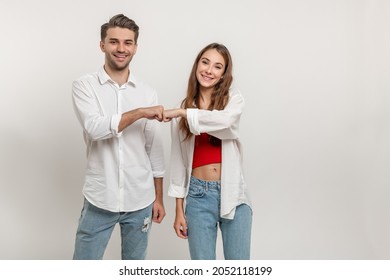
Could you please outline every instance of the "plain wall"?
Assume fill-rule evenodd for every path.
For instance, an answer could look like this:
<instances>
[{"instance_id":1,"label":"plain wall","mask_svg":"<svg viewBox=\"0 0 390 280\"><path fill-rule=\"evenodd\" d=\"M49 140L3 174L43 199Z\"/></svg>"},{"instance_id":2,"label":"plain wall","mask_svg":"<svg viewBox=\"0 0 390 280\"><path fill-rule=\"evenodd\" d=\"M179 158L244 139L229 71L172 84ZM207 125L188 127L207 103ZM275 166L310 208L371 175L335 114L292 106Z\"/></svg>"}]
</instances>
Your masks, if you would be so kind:
<instances>
[{"instance_id":1,"label":"plain wall","mask_svg":"<svg viewBox=\"0 0 390 280\"><path fill-rule=\"evenodd\" d=\"M81 128L74 114L71 101L71 85L73 80L102 66L105 58L99 48L100 26L116 13L123 13L136 21L140 27L138 52L131 64L131 70L158 90L160 103L169 109L184 97L188 76L196 55L207 44L215 41L225 44L232 52L234 67L234 82L247 100L241 124L241 132L244 149L245 176L252 195L254 207L252 253L252 259L388 259L390 255L390 121L390 54L390 3L385 0L241 0L201 0L193 1L171 0L103 1L99 0L67 1L0 0L1 45L0 162L0 259L71 259L76 229L83 199L81 194L86 160ZM172 227L174 216L174 199L167 197L170 145L169 124L163 124L167 172L165 179L165 203L167 215L162 224L153 224L147 259L189 259L187 242L177 238ZM120 259L119 230L115 229L104 259ZM218 258L222 258L221 246L218 240Z\"/></svg>"}]
</instances>

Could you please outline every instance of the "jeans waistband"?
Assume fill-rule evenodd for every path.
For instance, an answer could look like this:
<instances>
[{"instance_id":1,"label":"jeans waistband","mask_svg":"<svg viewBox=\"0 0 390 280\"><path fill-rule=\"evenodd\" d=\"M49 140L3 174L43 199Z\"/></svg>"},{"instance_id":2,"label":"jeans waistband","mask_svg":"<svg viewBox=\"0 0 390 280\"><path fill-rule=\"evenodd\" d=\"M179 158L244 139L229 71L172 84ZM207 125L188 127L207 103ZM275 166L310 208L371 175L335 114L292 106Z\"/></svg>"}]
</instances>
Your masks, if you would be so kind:
<instances>
[{"instance_id":1,"label":"jeans waistband","mask_svg":"<svg viewBox=\"0 0 390 280\"><path fill-rule=\"evenodd\" d=\"M220 188L220 181L207 181L199 179L195 177L191 176L190 180L190 184L192 184L203 187L210 188Z\"/></svg>"}]
</instances>

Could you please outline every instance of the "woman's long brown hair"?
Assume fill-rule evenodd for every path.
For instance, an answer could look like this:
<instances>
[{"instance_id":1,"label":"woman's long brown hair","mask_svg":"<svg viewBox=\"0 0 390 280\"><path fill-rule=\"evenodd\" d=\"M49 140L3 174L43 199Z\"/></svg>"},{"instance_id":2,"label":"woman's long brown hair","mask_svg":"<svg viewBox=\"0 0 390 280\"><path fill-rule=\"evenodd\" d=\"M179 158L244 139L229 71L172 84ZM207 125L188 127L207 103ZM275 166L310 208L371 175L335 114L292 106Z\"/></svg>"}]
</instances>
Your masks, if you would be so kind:
<instances>
[{"instance_id":1,"label":"woman's long brown hair","mask_svg":"<svg viewBox=\"0 0 390 280\"><path fill-rule=\"evenodd\" d=\"M188 85L187 94L186 98L181 102L181 108L187 109L188 108L199 108L199 83L196 76L196 72L198 64L201 58L205 52L211 49L214 49L220 53L224 59L225 63L225 69L222 80L214 86L214 92L212 93L211 100L208 110L220 110L224 109L228 102L229 98L229 90L233 80L232 71L232 61L231 56L228 50L224 45L217 43L211 43L202 49L196 58L193 65L192 70L190 74ZM185 140L187 140L191 135L187 120L185 118L181 118L179 122L179 129L182 130L185 135Z\"/></svg>"}]
</instances>

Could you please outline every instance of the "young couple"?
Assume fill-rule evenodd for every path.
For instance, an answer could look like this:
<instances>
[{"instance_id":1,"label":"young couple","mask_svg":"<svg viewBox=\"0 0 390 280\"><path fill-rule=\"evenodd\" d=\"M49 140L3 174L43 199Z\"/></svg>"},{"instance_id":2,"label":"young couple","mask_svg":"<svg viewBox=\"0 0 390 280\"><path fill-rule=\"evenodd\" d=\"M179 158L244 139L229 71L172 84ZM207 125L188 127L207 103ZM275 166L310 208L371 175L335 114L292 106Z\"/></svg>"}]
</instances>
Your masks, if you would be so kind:
<instances>
[{"instance_id":1,"label":"young couple","mask_svg":"<svg viewBox=\"0 0 390 280\"><path fill-rule=\"evenodd\" d=\"M250 253L252 213L250 200L242 169L242 152L239 135L240 118L244 105L244 100L240 92L232 87L232 60L227 47L214 42L202 49L196 58L189 79L187 94L178 109L165 110L158 102L156 92L148 85L134 76L129 67L131 61L136 52L139 28L134 21L119 13L101 26L101 38L100 47L105 56L105 64L97 72L83 76L73 83L73 104L78 119L82 127L87 148L87 164L85 180L83 188L84 202L77 231L73 259L102 259L112 232L116 224L120 225L122 252L122 259L145 259L149 234L152 222L161 223L165 215L163 200L164 155L159 121L171 122L171 171L168 195L176 198L176 213L174 228L177 236L188 240L191 259L215 259L218 227L221 229L225 259L250 259Z\"/></svg>"}]
</instances>

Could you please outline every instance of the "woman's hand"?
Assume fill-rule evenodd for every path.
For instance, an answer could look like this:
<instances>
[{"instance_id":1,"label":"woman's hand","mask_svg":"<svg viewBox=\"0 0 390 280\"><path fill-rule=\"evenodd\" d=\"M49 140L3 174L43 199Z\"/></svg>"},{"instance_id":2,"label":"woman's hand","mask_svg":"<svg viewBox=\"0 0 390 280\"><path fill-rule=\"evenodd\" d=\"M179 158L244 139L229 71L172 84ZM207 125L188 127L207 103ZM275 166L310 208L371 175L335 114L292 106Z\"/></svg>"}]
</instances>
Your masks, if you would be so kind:
<instances>
[{"instance_id":1,"label":"woman's hand","mask_svg":"<svg viewBox=\"0 0 390 280\"><path fill-rule=\"evenodd\" d=\"M184 213L181 214L177 213L175 218L174 225L174 229L178 237L183 238L181 239L186 239L188 238L187 225Z\"/></svg>"},{"instance_id":2,"label":"woman's hand","mask_svg":"<svg viewBox=\"0 0 390 280\"><path fill-rule=\"evenodd\" d=\"M174 224L173 226L177 236L183 239L187 239L188 234L187 229L187 225L184 210L183 206L184 202L184 199L182 198L176 198L176 214Z\"/></svg>"},{"instance_id":3,"label":"woman's hand","mask_svg":"<svg viewBox=\"0 0 390 280\"><path fill-rule=\"evenodd\" d=\"M181 108L176 108L178 109L172 109L164 110L163 113L163 120L164 122L168 122L172 120L174 118L182 117L186 117L186 110Z\"/></svg>"}]
</instances>

